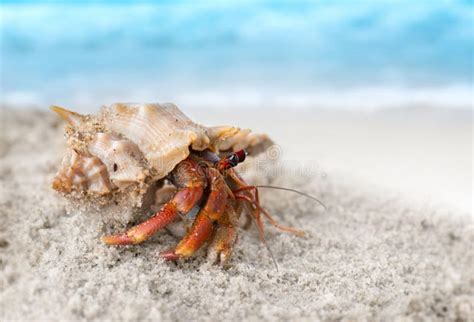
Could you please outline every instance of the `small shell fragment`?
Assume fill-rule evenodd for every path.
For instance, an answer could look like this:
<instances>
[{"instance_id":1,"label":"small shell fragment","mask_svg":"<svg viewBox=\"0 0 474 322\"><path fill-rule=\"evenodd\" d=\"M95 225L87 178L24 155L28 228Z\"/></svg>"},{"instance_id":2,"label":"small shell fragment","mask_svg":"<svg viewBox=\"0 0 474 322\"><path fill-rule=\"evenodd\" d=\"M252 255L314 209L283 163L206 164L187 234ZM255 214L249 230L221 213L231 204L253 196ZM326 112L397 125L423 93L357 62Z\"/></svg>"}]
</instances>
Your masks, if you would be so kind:
<instances>
[{"instance_id":1,"label":"small shell fragment","mask_svg":"<svg viewBox=\"0 0 474 322\"><path fill-rule=\"evenodd\" d=\"M60 169L53 182L53 188L62 192L69 193L76 189L87 191L94 194L103 195L111 192L115 188L110 181L107 169L103 162L98 158L94 156L86 156L78 154L75 150L70 150L64 157Z\"/></svg>"},{"instance_id":2,"label":"small shell fragment","mask_svg":"<svg viewBox=\"0 0 474 322\"><path fill-rule=\"evenodd\" d=\"M147 174L147 170L145 170L145 162L141 152L135 144L128 140L119 137L109 133L98 133L95 137L88 145L88 151L93 155L100 159L106 166L109 178L113 185L120 189L123 189L135 183L144 182Z\"/></svg>"}]
</instances>

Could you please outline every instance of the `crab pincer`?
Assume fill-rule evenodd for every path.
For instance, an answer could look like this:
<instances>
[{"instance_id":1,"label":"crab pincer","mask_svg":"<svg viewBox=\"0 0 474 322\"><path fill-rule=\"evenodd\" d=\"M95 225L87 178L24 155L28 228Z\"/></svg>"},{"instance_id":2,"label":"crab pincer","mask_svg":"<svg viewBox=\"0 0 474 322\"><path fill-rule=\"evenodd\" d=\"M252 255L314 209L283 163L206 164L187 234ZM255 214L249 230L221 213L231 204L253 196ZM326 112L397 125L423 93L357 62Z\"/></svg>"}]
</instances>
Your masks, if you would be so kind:
<instances>
[{"instance_id":1,"label":"crab pincer","mask_svg":"<svg viewBox=\"0 0 474 322\"><path fill-rule=\"evenodd\" d=\"M171 200L164 205L159 212L144 222L131 228L127 232L115 235L105 236L101 239L108 245L119 245L138 244L148 239L159 230L163 228L176 219L179 214L186 215L201 199L207 183L204 177L197 175L197 169L198 165L196 161L190 158L180 163L176 168L175 172L176 174L173 179L175 184L178 188L178 190Z\"/></svg>"}]
</instances>

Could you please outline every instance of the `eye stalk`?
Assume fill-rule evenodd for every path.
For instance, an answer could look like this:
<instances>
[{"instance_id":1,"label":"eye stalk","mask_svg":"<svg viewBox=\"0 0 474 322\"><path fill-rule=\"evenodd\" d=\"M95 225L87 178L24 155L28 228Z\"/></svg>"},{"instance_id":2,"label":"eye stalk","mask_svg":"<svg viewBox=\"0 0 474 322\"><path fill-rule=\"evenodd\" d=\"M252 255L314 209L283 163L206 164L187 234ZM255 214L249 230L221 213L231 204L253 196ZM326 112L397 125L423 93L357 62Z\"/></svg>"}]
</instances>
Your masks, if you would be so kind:
<instances>
[{"instance_id":1,"label":"eye stalk","mask_svg":"<svg viewBox=\"0 0 474 322\"><path fill-rule=\"evenodd\" d=\"M216 166L219 171L223 171L232 168L236 166L244 161L248 153L245 149L244 149L237 151L228 155L215 163Z\"/></svg>"}]
</instances>

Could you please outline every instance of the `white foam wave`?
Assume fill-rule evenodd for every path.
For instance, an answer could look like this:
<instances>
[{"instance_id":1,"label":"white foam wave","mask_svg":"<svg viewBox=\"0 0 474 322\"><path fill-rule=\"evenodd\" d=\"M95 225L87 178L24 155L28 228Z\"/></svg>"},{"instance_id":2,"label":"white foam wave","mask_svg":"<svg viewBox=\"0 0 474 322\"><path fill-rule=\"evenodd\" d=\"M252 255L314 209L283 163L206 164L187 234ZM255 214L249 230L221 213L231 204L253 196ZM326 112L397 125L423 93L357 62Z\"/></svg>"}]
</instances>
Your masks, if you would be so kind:
<instances>
[{"instance_id":1,"label":"white foam wave","mask_svg":"<svg viewBox=\"0 0 474 322\"><path fill-rule=\"evenodd\" d=\"M154 88L144 89L125 89L114 91L109 90L88 92L89 91L77 89L73 95L57 95L57 91L51 94L25 91L15 91L4 94L0 100L0 104L16 108L36 106L45 107L54 104L64 105L85 112L95 111L101 105L116 102L160 102L171 101L189 109L205 107L209 108L234 110L239 109L278 108L309 109L330 109L360 111L367 111L412 106L472 110L474 105L474 92L471 85L455 85L438 88L408 88L386 87L371 87L340 89L317 89L301 91L280 91L272 89L239 88L186 90L181 88L161 93Z\"/></svg>"}]
</instances>

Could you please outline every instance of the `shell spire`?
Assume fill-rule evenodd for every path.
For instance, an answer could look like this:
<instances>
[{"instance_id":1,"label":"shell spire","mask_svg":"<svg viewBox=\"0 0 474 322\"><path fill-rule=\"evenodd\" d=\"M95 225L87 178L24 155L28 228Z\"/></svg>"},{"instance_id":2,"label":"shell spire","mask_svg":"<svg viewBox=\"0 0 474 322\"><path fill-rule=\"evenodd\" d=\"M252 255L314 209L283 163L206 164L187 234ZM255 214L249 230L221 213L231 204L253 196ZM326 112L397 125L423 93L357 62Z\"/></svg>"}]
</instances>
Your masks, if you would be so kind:
<instances>
[{"instance_id":1,"label":"shell spire","mask_svg":"<svg viewBox=\"0 0 474 322\"><path fill-rule=\"evenodd\" d=\"M80 114L66 109L58 106L53 105L49 108L56 113L69 124L74 127L78 126L85 120L85 116L84 116Z\"/></svg>"}]
</instances>

